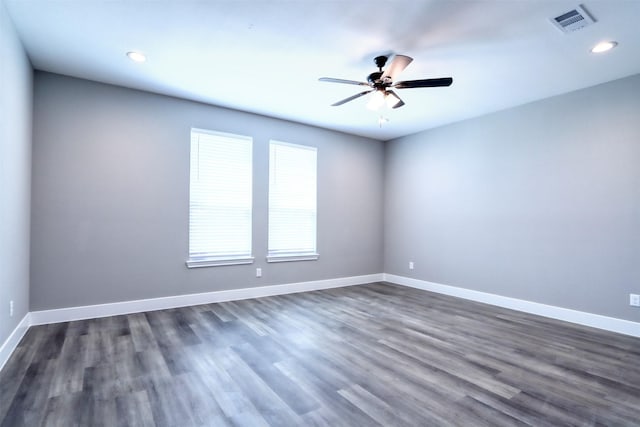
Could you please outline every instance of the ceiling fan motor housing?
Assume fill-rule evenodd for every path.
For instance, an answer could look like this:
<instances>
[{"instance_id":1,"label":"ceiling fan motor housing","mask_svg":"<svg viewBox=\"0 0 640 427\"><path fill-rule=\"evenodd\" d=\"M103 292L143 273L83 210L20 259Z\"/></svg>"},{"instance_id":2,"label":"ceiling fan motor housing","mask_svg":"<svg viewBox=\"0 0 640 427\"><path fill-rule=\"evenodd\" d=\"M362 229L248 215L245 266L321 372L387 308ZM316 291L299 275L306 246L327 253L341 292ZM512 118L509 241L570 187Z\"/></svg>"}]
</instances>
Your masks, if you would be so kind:
<instances>
[{"instance_id":1,"label":"ceiling fan motor housing","mask_svg":"<svg viewBox=\"0 0 640 427\"><path fill-rule=\"evenodd\" d=\"M370 74L367 78L368 81L371 86L375 87L382 86L382 82L381 77L383 73L381 71L379 72L374 72Z\"/></svg>"}]
</instances>

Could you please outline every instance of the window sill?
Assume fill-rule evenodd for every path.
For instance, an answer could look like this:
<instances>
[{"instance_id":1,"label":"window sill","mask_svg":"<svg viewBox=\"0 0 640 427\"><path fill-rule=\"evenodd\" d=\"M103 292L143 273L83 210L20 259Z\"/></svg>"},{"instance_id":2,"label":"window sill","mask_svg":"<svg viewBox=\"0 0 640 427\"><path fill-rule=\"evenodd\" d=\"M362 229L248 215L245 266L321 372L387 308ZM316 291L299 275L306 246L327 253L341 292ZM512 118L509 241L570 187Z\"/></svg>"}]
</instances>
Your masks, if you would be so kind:
<instances>
[{"instance_id":1,"label":"window sill","mask_svg":"<svg viewBox=\"0 0 640 427\"><path fill-rule=\"evenodd\" d=\"M288 254L268 255L266 259L270 263L281 262L304 261L309 261L318 260L320 254L315 253L311 254Z\"/></svg>"},{"instance_id":2,"label":"window sill","mask_svg":"<svg viewBox=\"0 0 640 427\"><path fill-rule=\"evenodd\" d=\"M240 257L220 257L198 258L188 259L186 262L187 267L190 268L212 267L219 266L239 265L248 264L253 264L254 258L250 256L242 256Z\"/></svg>"}]
</instances>

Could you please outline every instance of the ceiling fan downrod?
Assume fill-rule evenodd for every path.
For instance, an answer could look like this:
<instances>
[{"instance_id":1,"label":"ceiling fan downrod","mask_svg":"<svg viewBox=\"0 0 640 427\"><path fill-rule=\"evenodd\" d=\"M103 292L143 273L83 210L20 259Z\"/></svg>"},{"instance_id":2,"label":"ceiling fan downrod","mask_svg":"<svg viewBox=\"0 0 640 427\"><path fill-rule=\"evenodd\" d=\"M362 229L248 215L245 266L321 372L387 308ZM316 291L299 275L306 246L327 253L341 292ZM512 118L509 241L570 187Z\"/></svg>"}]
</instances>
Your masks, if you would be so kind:
<instances>
[{"instance_id":1,"label":"ceiling fan downrod","mask_svg":"<svg viewBox=\"0 0 640 427\"><path fill-rule=\"evenodd\" d=\"M386 65L388 58L387 56L379 56L374 59L375 64L380 70L372 73L366 78L370 85L379 90L384 88L381 78L383 74L382 68Z\"/></svg>"}]
</instances>

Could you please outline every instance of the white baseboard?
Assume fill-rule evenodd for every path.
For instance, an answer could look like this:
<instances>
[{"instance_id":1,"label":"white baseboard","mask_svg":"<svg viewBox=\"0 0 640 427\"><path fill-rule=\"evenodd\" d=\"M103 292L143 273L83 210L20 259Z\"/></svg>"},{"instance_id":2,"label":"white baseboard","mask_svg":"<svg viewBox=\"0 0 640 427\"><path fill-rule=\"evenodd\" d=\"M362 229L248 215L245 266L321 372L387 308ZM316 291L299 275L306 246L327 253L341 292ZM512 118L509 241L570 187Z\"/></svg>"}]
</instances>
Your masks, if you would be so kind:
<instances>
[{"instance_id":1,"label":"white baseboard","mask_svg":"<svg viewBox=\"0 0 640 427\"><path fill-rule=\"evenodd\" d=\"M26 315L6 340L0 347L0 371L5 364L30 326L86 319L211 303L263 297L349 286L382 281L453 296L538 315L633 336L640 337L640 323L538 303L477 291L384 273L323 280L210 292L140 300L31 312Z\"/></svg>"},{"instance_id":2,"label":"white baseboard","mask_svg":"<svg viewBox=\"0 0 640 427\"><path fill-rule=\"evenodd\" d=\"M375 274L323 280L303 282L229 290L218 291L130 301L38 311L30 312L31 325L38 325L110 316L204 304L263 297L325 289L363 284L382 281L383 273Z\"/></svg>"},{"instance_id":3,"label":"white baseboard","mask_svg":"<svg viewBox=\"0 0 640 427\"><path fill-rule=\"evenodd\" d=\"M18 345L20 341L27 331L30 325L30 313L27 313L24 317L5 341L0 348L0 371L4 366L9 358Z\"/></svg>"},{"instance_id":4,"label":"white baseboard","mask_svg":"<svg viewBox=\"0 0 640 427\"><path fill-rule=\"evenodd\" d=\"M480 302L564 321L632 336L640 337L640 323L554 306L482 292L400 276L383 273L383 280L392 283Z\"/></svg>"}]
</instances>

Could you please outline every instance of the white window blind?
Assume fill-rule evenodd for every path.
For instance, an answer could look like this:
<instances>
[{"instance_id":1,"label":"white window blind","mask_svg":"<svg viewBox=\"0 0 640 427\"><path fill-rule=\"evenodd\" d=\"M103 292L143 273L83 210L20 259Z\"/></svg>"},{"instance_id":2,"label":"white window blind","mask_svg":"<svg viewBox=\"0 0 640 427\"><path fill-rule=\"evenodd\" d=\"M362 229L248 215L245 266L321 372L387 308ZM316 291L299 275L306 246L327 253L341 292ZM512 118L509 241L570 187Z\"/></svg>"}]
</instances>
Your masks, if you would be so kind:
<instances>
[{"instance_id":1,"label":"white window blind","mask_svg":"<svg viewBox=\"0 0 640 427\"><path fill-rule=\"evenodd\" d=\"M318 255L316 250L317 190L317 149L313 147L297 145L276 141L270 141L269 186L268 253L267 259L272 262L317 259Z\"/></svg>"},{"instance_id":2,"label":"white window blind","mask_svg":"<svg viewBox=\"0 0 640 427\"><path fill-rule=\"evenodd\" d=\"M196 129L191 129L190 189L189 218L189 259L186 265L193 267L247 263L251 263L252 231L252 138L248 137Z\"/></svg>"}]
</instances>

